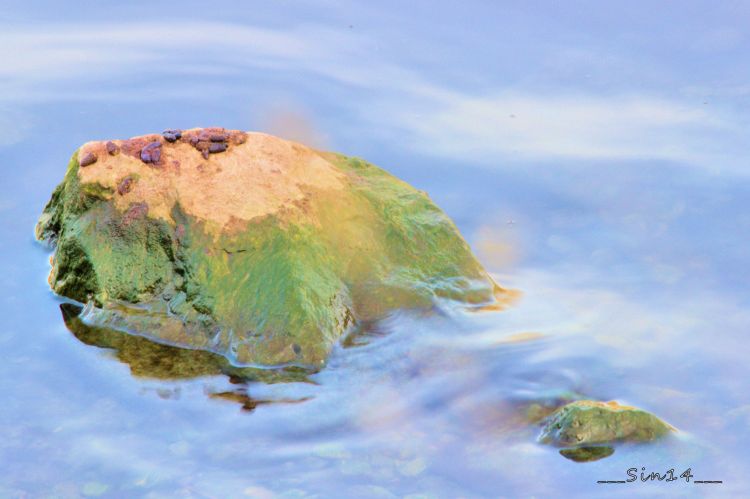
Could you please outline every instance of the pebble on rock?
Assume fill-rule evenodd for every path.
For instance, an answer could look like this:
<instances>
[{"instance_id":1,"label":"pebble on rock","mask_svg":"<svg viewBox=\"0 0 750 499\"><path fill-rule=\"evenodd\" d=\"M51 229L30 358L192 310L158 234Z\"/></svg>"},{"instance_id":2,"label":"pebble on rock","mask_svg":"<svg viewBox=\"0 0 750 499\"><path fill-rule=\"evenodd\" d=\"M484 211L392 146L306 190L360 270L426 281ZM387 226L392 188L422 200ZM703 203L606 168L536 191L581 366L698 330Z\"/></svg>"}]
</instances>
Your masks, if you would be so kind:
<instances>
[{"instance_id":1,"label":"pebble on rock","mask_svg":"<svg viewBox=\"0 0 750 499\"><path fill-rule=\"evenodd\" d=\"M119 151L119 147L113 142L109 140L106 144L106 150L108 154L112 156L116 155Z\"/></svg>"},{"instance_id":2,"label":"pebble on rock","mask_svg":"<svg viewBox=\"0 0 750 499\"><path fill-rule=\"evenodd\" d=\"M182 138L182 131L177 129L171 129L169 130L165 130L162 135L166 141L172 143Z\"/></svg>"},{"instance_id":3,"label":"pebble on rock","mask_svg":"<svg viewBox=\"0 0 750 499\"><path fill-rule=\"evenodd\" d=\"M93 152L89 152L83 155L83 157L79 159L79 164L81 167L85 167L90 165L96 162L98 158L97 158L96 154L92 153Z\"/></svg>"},{"instance_id":4,"label":"pebble on rock","mask_svg":"<svg viewBox=\"0 0 750 499\"><path fill-rule=\"evenodd\" d=\"M182 135L183 140L191 145L201 154L204 159L208 159L210 154L214 154L227 151L231 146L245 143L247 139L247 133L239 131L231 131L221 128L203 128L205 129L188 130Z\"/></svg>"},{"instance_id":5,"label":"pebble on rock","mask_svg":"<svg viewBox=\"0 0 750 499\"><path fill-rule=\"evenodd\" d=\"M132 177L128 176L123 179L118 185L117 190L118 194L123 195L127 194L132 189L133 181Z\"/></svg>"},{"instance_id":6,"label":"pebble on rock","mask_svg":"<svg viewBox=\"0 0 750 499\"><path fill-rule=\"evenodd\" d=\"M140 156L141 160L145 163L149 163L153 164L158 163L161 157L161 143L158 141L154 141L145 146L141 151Z\"/></svg>"}]
</instances>

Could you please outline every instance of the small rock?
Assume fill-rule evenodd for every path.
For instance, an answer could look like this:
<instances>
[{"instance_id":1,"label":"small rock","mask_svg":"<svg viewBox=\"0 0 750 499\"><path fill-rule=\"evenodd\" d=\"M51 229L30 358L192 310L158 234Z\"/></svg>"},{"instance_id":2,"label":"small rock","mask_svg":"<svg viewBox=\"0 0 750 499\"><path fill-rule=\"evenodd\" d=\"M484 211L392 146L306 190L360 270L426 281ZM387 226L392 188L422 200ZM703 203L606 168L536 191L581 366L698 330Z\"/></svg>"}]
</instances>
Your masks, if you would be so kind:
<instances>
[{"instance_id":1,"label":"small rock","mask_svg":"<svg viewBox=\"0 0 750 499\"><path fill-rule=\"evenodd\" d=\"M209 155L209 150L207 149L203 149L201 152L202 156L204 159L208 159Z\"/></svg>"},{"instance_id":2,"label":"small rock","mask_svg":"<svg viewBox=\"0 0 750 499\"><path fill-rule=\"evenodd\" d=\"M89 152L85 154L84 154L82 158L79 159L79 164L81 167L85 167L90 165L96 162L98 158L97 158L96 154L92 153L93 152Z\"/></svg>"},{"instance_id":3,"label":"small rock","mask_svg":"<svg viewBox=\"0 0 750 499\"><path fill-rule=\"evenodd\" d=\"M145 146L141 151L140 156L141 160L145 163L152 163L150 164L158 163L161 157L161 142L157 141L154 141Z\"/></svg>"},{"instance_id":4,"label":"small rock","mask_svg":"<svg viewBox=\"0 0 750 499\"><path fill-rule=\"evenodd\" d=\"M223 133L213 133L215 134L211 134L209 138L211 142L225 142L227 139L227 135Z\"/></svg>"},{"instance_id":5,"label":"small rock","mask_svg":"<svg viewBox=\"0 0 750 499\"><path fill-rule=\"evenodd\" d=\"M163 131L162 135L166 141L172 143L182 138L182 131L178 129L170 129Z\"/></svg>"},{"instance_id":6,"label":"small rock","mask_svg":"<svg viewBox=\"0 0 750 499\"><path fill-rule=\"evenodd\" d=\"M549 417L540 438L541 442L567 446L617 442L615 441L643 442L655 440L676 430L650 413L633 407L623 406L615 402L602 402L583 400L570 403L560 408Z\"/></svg>"},{"instance_id":7,"label":"small rock","mask_svg":"<svg viewBox=\"0 0 750 499\"><path fill-rule=\"evenodd\" d=\"M110 156L114 156L115 155L119 152L119 148L114 142L110 141L109 140L106 144L106 148L107 152Z\"/></svg>"},{"instance_id":8,"label":"small rock","mask_svg":"<svg viewBox=\"0 0 750 499\"><path fill-rule=\"evenodd\" d=\"M223 152L227 150L227 145L224 143L211 143L208 148L209 153L218 153Z\"/></svg>"},{"instance_id":9,"label":"small rock","mask_svg":"<svg viewBox=\"0 0 750 499\"><path fill-rule=\"evenodd\" d=\"M123 179L118 185L117 190L118 194L123 195L128 193L132 189L133 181L132 177L128 176Z\"/></svg>"}]
</instances>

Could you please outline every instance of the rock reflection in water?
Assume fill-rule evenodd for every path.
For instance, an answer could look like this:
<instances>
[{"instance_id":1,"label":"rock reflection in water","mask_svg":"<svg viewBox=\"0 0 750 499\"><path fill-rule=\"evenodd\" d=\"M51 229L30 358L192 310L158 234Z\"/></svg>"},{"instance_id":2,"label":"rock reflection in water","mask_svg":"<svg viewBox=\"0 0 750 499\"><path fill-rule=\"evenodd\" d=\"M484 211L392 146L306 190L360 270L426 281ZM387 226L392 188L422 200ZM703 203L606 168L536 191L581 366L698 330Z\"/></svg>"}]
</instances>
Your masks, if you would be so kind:
<instances>
[{"instance_id":1,"label":"rock reflection in water","mask_svg":"<svg viewBox=\"0 0 750 499\"><path fill-rule=\"evenodd\" d=\"M281 403L302 403L310 398L276 400L272 399L255 399L248 394L248 384L253 382L274 383L299 382L312 383L308 376L313 373L295 367L279 369L261 369L249 367L238 367L231 364L222 356L206 351L185 349L153 342L146 338L103 327L88 325L79 317L83 307L70 303L62 303L60 307L66 327L78 339L85 344L111 350L117 360L128 365L133 375L137 377L165 380L175 380L195 378L205 376L226 375L231 383L239 387L235 390L216 392L207 391L207 395L211 398L235 401L242 405L243 410L253 411L258 405Z\"/></svg>"},{"instance_id":2,"label":"rock reflection in water","mask_svg":"<svg viewBox=\"0 0 750 499\"><path fill-rule=\"evenodd\" d=\"M295 404L304 402L309 400L313 397L305 397L298 399L258 399L249 395L246 386L237 390L218 392L208 393L208 396L213 399L225 400L238 403L242 406L242 411L253 412L258 406L272 404Z\"/></svg>"},{"instance_id":3,"label":"rock reflection in water","mask_svg":"<svg viewBox=\"0 0 750 499\"><path fill-rule=\"evenodd\" d=\"M562 449L558 452L566 458L576 462L590 462L599 460L611 456L614 452L614 448L610 446L591 446L589 447L582 447L566 449Z\"/></svg>"}]
</instances>

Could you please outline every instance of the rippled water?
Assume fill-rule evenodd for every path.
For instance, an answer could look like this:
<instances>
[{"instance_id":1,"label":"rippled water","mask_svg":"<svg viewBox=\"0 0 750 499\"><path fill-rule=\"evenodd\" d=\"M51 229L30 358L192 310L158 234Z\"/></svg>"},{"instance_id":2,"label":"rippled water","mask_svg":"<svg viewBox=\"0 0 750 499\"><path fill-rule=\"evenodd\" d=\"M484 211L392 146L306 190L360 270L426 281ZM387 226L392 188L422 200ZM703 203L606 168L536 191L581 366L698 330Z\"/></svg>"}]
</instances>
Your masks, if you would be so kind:
<instances>
[{"instance_id":1,"label":"rippled water","mask_svg":"<svg viewBox=\"0 0 750 499\"><path fill-rule=\"evenodd\" d=\"M476 4L464 9L305 2L292 11L261 6L207 10L196 3L178 8L106 4L94 11L10 2L0 21L0 44L8 51L0 76L0 250L3 291L0 301L0 497L520 497L749 496L750 399L748 258L747 81L736 63L748 51L747 11L693 4L678 13L650 6L648 19L629 10L513 8ZM70 153L85 140L126 137L167 128L212 125L268 131L371 160L427 192L454 220L498 282L519 295L503 312L468 313L439 306L430 314L405 311L361 329L337 348L323 371L244 378L216 358L210 369L195 369L195 355L80 325L73 306L53 296L46 283L49 251L33 241L32 228L53 187L61 180ZM647 409L677 427L678 435L653 445L617 445L611 457L579 464L536 442L540 428L526 420L528 404L574 396L618 401ZM691 469L695 480L723 480L723 484L663 483L597 484L597 480L623 480L631 467L656 471Z\"/></svg>"}]
</instances>

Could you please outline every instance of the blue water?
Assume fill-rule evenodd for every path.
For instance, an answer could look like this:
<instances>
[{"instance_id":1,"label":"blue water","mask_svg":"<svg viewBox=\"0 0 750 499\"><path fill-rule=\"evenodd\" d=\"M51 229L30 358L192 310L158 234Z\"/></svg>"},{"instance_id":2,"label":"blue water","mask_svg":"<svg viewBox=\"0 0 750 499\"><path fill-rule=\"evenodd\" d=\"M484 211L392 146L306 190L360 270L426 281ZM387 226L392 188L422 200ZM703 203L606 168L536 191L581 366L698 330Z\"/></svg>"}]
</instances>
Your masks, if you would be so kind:
<instances>
[{"instance_id":1,"label":"blue water","mask_svg":"<svg viewBox=\"0 0 750 499\"><path fill-rule=\"evenodd\" d=\"M653 497L741 497L750 495L750 403L748 351L750 145L750 10L745 3L564 3L463 2L452 7L433 2L342 3L322 1L235 4L100 2L93 6L5 0L0 11L0 187L0 394L0 497ZM482 261L502 285L520 292L506 311L477 314L450 311L441 315L397 314L335 350L326 369L298 382L246 383L221 375L169 380L134 375L114 351L80 342L67 328L46 282L49 252L33 240L33 226L74 149L87 140L128 137L169 128L214 125L267 132L368 159L425 191L453 218ZM660 416L679 430L677 436L653 445L619 445L610 458L578 464L537 443L538 428L522 420L525 404L570 393L635 405ZM663 483L597 484L597 480L624 480L630 467L655 471L691 469L696 480L722 480L723 484Z\"/></svg>"}]
</instances>

